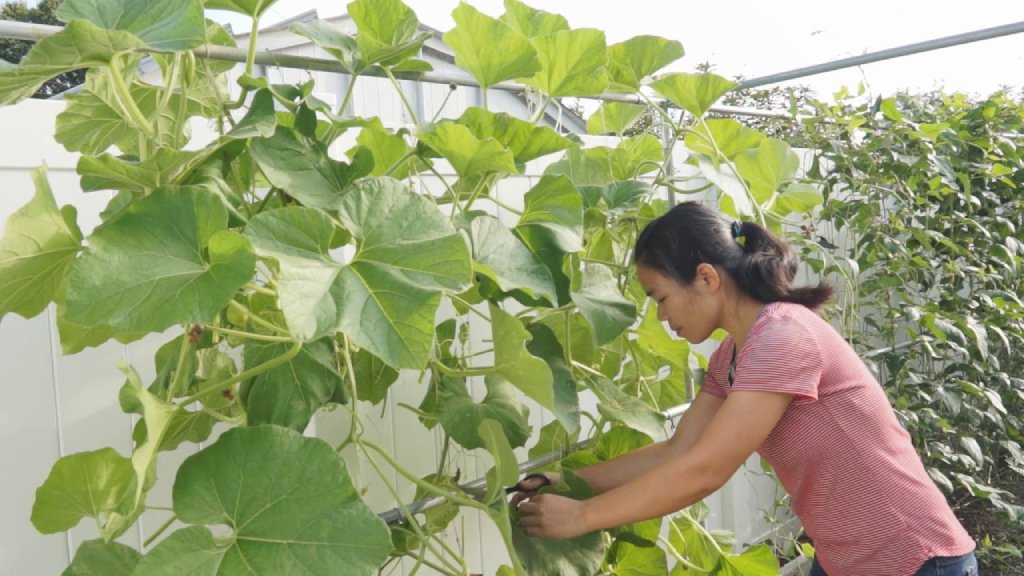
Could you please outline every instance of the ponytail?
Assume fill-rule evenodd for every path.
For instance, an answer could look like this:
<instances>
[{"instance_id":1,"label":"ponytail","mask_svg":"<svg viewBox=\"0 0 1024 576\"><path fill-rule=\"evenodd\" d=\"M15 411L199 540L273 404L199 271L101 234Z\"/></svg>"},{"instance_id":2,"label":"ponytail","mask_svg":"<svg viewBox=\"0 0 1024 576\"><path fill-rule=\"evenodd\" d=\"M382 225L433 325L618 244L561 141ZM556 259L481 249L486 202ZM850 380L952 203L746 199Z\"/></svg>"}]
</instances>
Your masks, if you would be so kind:
<instances>
[{"instance_id":1,"label":"ponytail","mask_svg":"<svg viewBox=\"0 0 1024 576\"><path fill-rule=\"evenodd\" d=\"M816 286L802 287L795 287L792 283L798 269L799 260L792 247L758 224L751 222L743 222L732 226L735 241L740 245L742 256L733 268L725 268L741 291L756 300L765 303L778 301L798 303L812 309L818 309L833 296L833 287L822 282Z\"/></svg>"},{"instance_id":2,"label":"ponytail","mask_svg":"<svg viewBox=\"0 0 1024 576\"><path fill-rule=\"evenodd\" d=\"M636 263L659 270L684 284L693 283L697 266L702 263L712 264L727 274L742 293L762 303L789 302L800 304L812 309L820 308L831 298L834 288L824 283L809 287L794 287L792 283L797 271L799 260L794 250L786 243L758 224L751 222L728 222L706 206L693 202L686 202L677 205L668 212L650 223L638 236L634 257Z\"/></svg>"}]
</instances>

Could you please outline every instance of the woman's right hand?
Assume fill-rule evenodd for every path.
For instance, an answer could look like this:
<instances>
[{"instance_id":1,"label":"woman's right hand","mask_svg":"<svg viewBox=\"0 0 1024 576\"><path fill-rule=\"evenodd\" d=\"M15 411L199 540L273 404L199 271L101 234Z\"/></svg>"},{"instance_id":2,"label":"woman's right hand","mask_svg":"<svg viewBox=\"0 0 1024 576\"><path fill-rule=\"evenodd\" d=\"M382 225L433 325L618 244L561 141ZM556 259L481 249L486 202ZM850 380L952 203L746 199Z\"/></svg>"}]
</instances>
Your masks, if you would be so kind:
<instances>
[{"instance_id":1,"label":"woman's right hand","mask_svg":"<svg viewBox=\"0 0 1024 576\"><path fill-rule=\"evenodd\" d=\"M513 507L518 507L520 503L536 495L541 488L548 486L556 486L560 480L560 474L556 472L546 472L528 475L517 483L514 488L516 491L510 502Z\"/></svg>"}]
</instances>

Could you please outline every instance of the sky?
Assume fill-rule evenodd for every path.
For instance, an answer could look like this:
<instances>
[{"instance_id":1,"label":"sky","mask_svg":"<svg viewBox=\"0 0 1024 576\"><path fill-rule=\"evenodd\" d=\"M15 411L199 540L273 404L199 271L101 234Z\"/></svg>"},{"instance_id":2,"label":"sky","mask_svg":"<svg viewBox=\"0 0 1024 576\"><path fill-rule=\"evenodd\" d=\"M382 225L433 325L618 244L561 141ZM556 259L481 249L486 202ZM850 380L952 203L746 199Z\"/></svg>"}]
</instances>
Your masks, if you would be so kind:
<instances>
[{"instance_id":1,"label":"sky","mask_svg":"<svg viewBox=\"0 0 1024 576\"><path fill-rule=\"evenodd\" d=\"M713 64L717 73L731 78L737 75L751 78L870 52L1001 25L1024 21L1024 2L1013 0L864 0L849 3L831 0L734 0L730 2L678 0L526 0L527 5L565 16L573 28L595 28L605 31L609 45L644 33L681 41L687 56L669 67L668 71L691 71L703 61ZM885 95L902 89L917 92L940 88L984 95L1004 86L1024 87L1024 33L795 80L810 86L824 99L845 85L855 89L862 81L870 95ZM346 2L342 0L278 0L262 18L265 26L315 7L322 18L344 13ZM459 0L405 0L423 23L445 32L455 26L450 15ZM470 5L494 17L503 13L503 0L469 0ZM228 17L237 30L249 28L245 17Z\"/></svg>"}]
</instances>

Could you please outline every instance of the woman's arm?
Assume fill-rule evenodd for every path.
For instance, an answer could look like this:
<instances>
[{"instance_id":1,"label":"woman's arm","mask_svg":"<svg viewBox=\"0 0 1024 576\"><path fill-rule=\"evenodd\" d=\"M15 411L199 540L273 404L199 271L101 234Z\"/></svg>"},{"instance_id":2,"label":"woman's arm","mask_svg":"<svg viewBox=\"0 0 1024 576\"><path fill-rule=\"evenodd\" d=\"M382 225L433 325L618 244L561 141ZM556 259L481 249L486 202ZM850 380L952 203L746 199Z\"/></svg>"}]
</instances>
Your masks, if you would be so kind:
<instances>
[{"instance_id":1,"label":"woman's arm","mask_svg":"<svg viewBox=\"0 0 1024 576\"><path fill-rule=\"evenodd\" d=\"M528 535L550 538L570 538L597 530L663 516L695 503L718 489L767 438L790 404L793 396L779 393L736 391L724 400L703 432L689 449L653 467L634 479L588 500L579 501L550 494L536 495L520 505L521 524Z\"/></svg>"},{"instance_id":2,"label":"woman's arm","mask_svg":"<svg viewBox=\"0 0 1024 576\"><path fill-rule=\"evenodd\" d=\"M652 444L610 460L575 471L592 486L596 494L607 492L658 466L668 459L678 457L692 447L725 400L707 393L699 393L683 416L675 432L669 440Z\"/></svg>"}]
</instances>

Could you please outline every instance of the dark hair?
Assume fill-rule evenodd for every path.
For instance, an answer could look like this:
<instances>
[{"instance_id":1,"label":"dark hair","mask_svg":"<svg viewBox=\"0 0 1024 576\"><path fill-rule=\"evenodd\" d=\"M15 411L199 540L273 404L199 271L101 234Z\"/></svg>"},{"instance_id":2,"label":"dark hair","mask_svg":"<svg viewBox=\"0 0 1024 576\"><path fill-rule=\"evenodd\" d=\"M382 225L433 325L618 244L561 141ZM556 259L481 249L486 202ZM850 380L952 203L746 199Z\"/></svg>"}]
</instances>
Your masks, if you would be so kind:
<instances>
[{"instance_id":1,"label":"dark hair","mask_svg":"<svg viewBox=\"0 0 1024 576\"><path fill-rule=\"evenodd\" d=\"M637 239L634 256L635 262L662 272L686 285L693 282L698 264L708 263L725 272L743 293L760 302L767 303L779 301L797 303L816 310L828 301L834 292L832 286L824 283L808 287L794 287L792 283L799 263L796 253L789 245L758 224L751 222L730 222L704 205L694 202L685 202L675 206L666 213L648 224Z\"/></svg>"}]
</instances>

